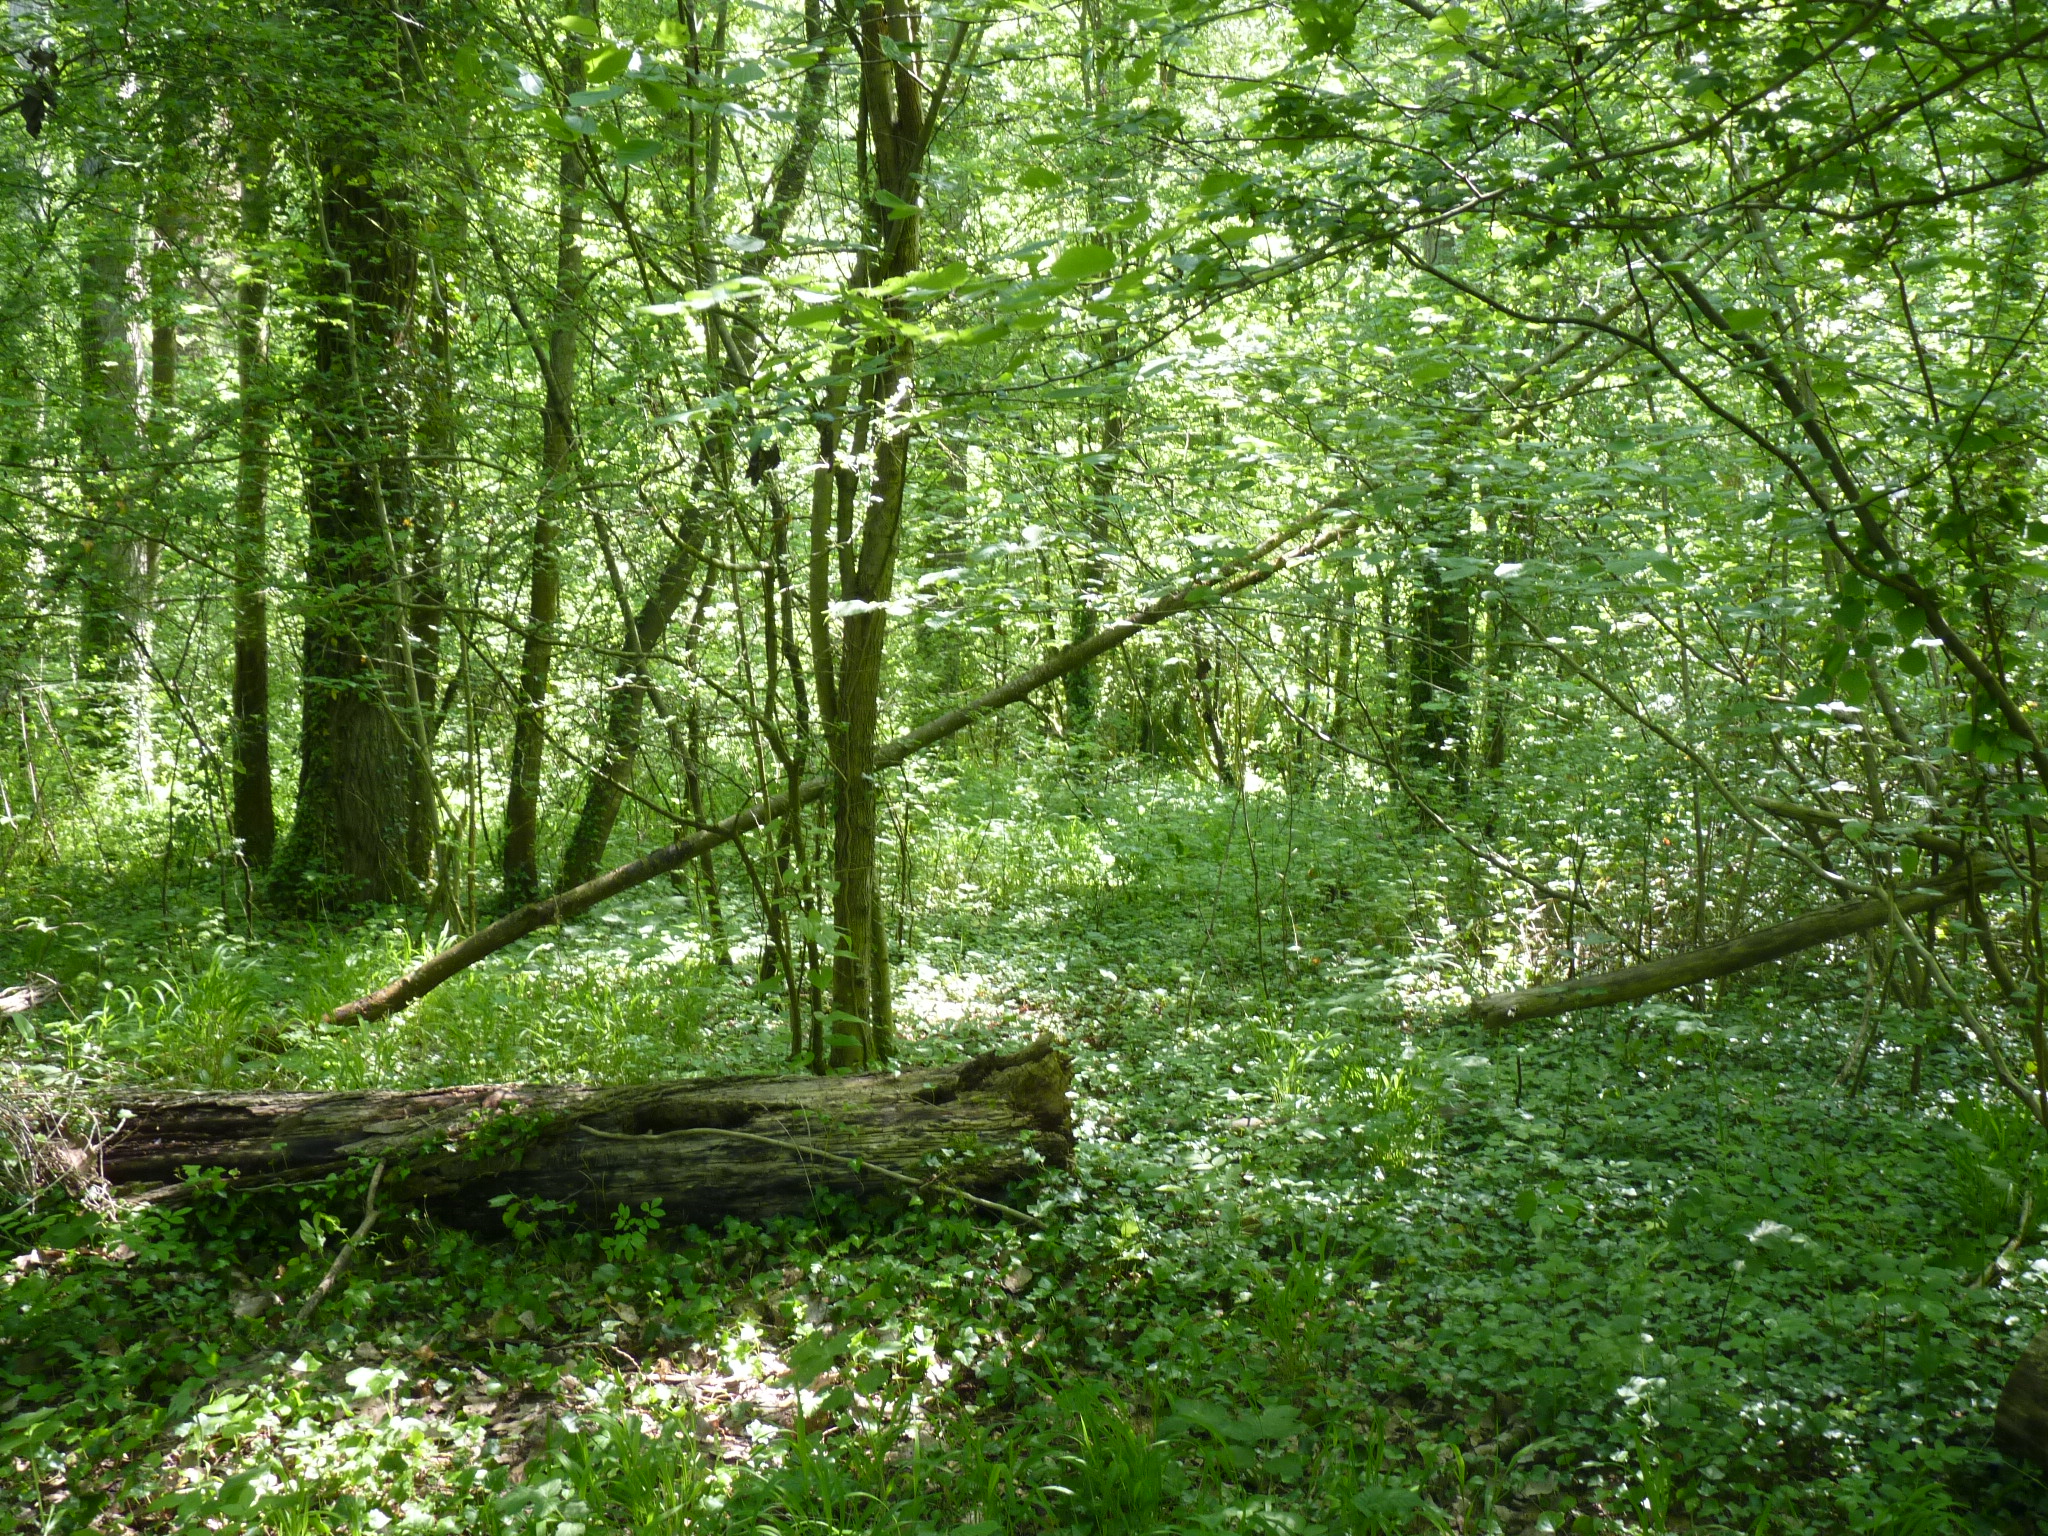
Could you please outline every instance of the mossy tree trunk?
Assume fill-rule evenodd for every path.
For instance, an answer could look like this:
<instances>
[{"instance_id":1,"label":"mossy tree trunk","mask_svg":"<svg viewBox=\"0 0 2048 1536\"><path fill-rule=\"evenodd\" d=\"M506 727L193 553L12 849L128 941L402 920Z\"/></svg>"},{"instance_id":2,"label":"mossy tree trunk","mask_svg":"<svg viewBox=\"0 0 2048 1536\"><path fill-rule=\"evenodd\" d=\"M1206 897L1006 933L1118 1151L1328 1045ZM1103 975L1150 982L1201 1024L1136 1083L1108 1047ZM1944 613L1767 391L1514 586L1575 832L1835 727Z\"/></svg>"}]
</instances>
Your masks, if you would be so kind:
<instances>
[{"instance_id":1,"label":"mossy tree trunk","mask_svg":"<svg viewBox=\"0 0 2048 1536\"><path fill-rule=\"evenodd\" d=\"M413 747L408 738L404 577L394 530L406 526L411 377L401 350L415 286L416 264L404 197L391 176L378 133L389 102L373 101L351 116L334 115L317 140L317 191L312 232L311 361L303 389L307 521L300 775L295 818L273 871L273 889L285 906L301 910L412 898L417 891L409 856ZM395 78L403 65L393 18L382 8L349 3L335 8L365 74Z\"/></svg>"}]
</instances>

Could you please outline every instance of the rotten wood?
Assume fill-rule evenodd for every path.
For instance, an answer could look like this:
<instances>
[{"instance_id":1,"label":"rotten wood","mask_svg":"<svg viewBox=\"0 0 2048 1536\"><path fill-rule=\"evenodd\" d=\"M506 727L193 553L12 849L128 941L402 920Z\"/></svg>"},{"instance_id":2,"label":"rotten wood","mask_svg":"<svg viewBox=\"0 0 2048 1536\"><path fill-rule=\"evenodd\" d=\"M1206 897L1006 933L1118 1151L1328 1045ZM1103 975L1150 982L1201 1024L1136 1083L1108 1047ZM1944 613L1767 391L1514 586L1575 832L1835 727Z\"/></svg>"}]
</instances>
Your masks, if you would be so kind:
<instances>
[{"instance_id":1,"label":"rotten wood","mask_svg":"<svg viewBox=\"0 0 2048 1536\"><path fill-rule=\"evenodd\" d=\"M659 1199L667 1219L699 1223L802 1213L820 1190L865 1195L911 1183L985 1197L1046 1166L1066 1167L1071 1159L1070 1060L1043 1037L1017 1053L984 1055L957 1067L834 1077L809 1075L711 1078L628 1086L482 1085L408 1092L294 1093L126 1093L111 1098L106 1121L121 1121L97 1152L100 1172L126 1199L184 1201L204 1186L185 1177L190 1168L221 1171L242 1189L308 1184L354 1168L383 1164L385 1200L418 1204L452 1225L499 1225L498 1196L564 1202L594 1220ZM730 1135L676 1135L697 1129Z\"/></svg>"},{"instance_id":2,"label":"rotten wood","mask_svg":"<svg viewBox=\"0 0 2048 1536\"><path fill-rule=\"evenodd\" d=\"M2031 1340L2008 1378L1997 1405L1994 1432L2000 1449L2009 1457L2040 1470L2048 1470L2048 1330L2042 1330Z\"/></svg>"}]
</instances>

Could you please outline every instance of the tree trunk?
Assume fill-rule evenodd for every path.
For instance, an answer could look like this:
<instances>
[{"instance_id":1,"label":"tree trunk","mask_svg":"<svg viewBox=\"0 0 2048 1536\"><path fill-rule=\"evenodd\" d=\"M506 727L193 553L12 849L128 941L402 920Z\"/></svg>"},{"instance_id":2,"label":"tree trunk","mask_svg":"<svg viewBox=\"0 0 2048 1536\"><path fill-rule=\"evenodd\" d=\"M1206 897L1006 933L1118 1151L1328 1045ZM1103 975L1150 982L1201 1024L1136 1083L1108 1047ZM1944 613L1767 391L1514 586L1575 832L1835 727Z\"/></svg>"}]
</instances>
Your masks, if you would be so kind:
<instances>
[{"instance_id":1,"label":"tree trunk","mask_svg":"<svg viewBox=\"0 0 2048 1536\"><path fill-rule=\"evenodd\" d=\"M383 172L375 118L366 105L364 116L330 126L318 147L312 364L304 389L308 531L299 793L296 814L273 873L273 891L288 908L312 910L358 902L408 899L415 893L408 848L413 750L407 725L409 681L404 672L404 581L385 499L406 485L405 371L398 353L415 274L403 194ZM366 69L388 62L393 33L388 14L350 6L337 8Z\"/></svg>"},{"instance_id":2,"label":"tree trunk","mask_svg":"<svg viewBox=\"0 0 2048 1536\"><path fill-rule=\"evenodd\" d=\"M271 148L266 140L249 145L240 166L240 257L244 269L236 290L235 328L238 407L237 480L234 507L231 833L248 865L266 869L275 850L276 828L270 756L266 506L271 418L265 323L268 294L263 246L269 237Z\"/></svg>"},{"instance_id":3,"label":"tree trunk","mask_svg":"<svg viewBox=\"0 0 2048 1536\"><path fill-rule=\"evenodd\" d=\"M354 1166L386 1162L384 1189L454 1224L493 1228L504 1220L499 1196L566 1202L590 1220L607 1221L618 1208L659 1200L668 1219L699 1223L803 1213L820 1190L860 1195L901 1190L894 1174L987 1196L1045 1166L1067 1167L1072 1149L1069 1059L1044 1039L1013 1054L981 1056L960 1067L863 1076L704 1079L621 1087L489 1085L408 1092L123 1094L112 1099L107 1119L128 1116L98 1154L72 1147L66 1160L76 1172L160 1201L189 1200L200 1186L175 1182L192 1166L229 1172L238 1190L309 1182Z\"/></svg>"},{"instance_id":4,"label":"tree trunk","mask_svg":"<svg viewBox=\"0 0 2048 1536\"><path fill-rule=\"evenodd\" d=\"M1413 652L1410 673L1410 713L1418 767L1445 773L1462 797L1467 777L1466 709L1472 656L1472 627L1468 583L1448 578L1443 562L1446 554L1462 551L1465 542L1457 532L1437 533L1444 545L1427 550L1412 608Z\"/></svg>"},{"instance_id":5,"label":"tree trunk","mask_svg":"<svg viewBox=\"0 0 2048 1536\"><path fill-rule=\"evenodd\" d=\"M614 669L606 705L603 756L589 778L581 807L558 874L556 890L566 890L587 881L600 870L641 748L650 679L645 661L659 646L678 606L689 592L696 561L689 549L673 550L638 611ZM756 210L749 233L761 246L743 256L737 266L741 276L759 276L780 253L787 224L804 195L827 100L832 64L830 51L824 47L825 23L820 0L805 0L807 48L816 49L817 59L808 69L790 141L776 165L766 198ZM700 497L711 467L708 456L700 460L690 489L693 501ZM684 520L685 542L700 542L703 518ZM706 199L712 188L700 182L695 195ZM738 331L734 343L745 351L745 331ZM730 358L713 363L716 370L728 367ZM734 374L730 385L740 387L746 381ZM706 274L704 284L708 288L716 279Z\"/></svg>"},{"instance_id":6,"label":"tree trunk","mask_svg":"<svg viewBox=\"0 0 2048 1536\"><path fill-rule=\"evenodd\" d=\"M649 684L646 658L658 647L677 607L688 593L698 565L693 554L678 547L658 574L653 588L634 617L634 633L627 637L628 653L620 658L605 700L603 756L589 777L580 811L561 862L555 889L569 889L591 878L600 869L641 749Z\"/></svg>"},{"instance_id":7,"label":"tree trunk","mask_svg":"<svg viewBox=\"0 0 2048 1536\"><path fill-rule=\"evenodd\" d=\"M584 275L581 245L582 207L587 173L580 144L563 149L559 159L556 277L549 324L544 400L542 484L533 533L529 604L514 725L502 861L505 899L512 906L534 899L540 889L537 851L546 703L560 607L559 510L567 503L575 477L573 408ZM564 91L571 94L584 89L584 64L580 43L572 38L563 56ZM581 0L580 15L595 19L596 0Z\"/></svg>"},{"instance_id":8,"label":"tree trunk","mask_svg":"<svg viewBox=\"0 0 2048 1536\"><path fill-rule=\"evenodd\" d=\"M1109 572L1106 551L1111 537L1110 514L1117 460L1124 439L1125 423L1123 401L1113 400L1105 409L1098 450L1088 472L1089 517L1087 522L1088 552L1079 566L1071 616L1073 643L1084 643L1097 630ZM1096 670L1091 664L1069 673L1064 683L1069 743L1088 743L1094 734L1100 691ZM1114 337L1104 351L1115 353Z\"/></svg>"},{"instance_id":9,"label":"tree trunk","mask_svg":"<svg viewBox=\"0 0 2048 1536\"><path fill-rule=\"evenodd\" d=\"M1472 1005L1472 1015L1480 1022L1494 1026L1643 999L1773 961L1809 948L1867 931L1888 922L1892 904L1874 897L1819 909L1792 920L1698 949L1618 970L1481 998ZM1902 918L1917 915L1965 899L1974 883L1983 881L1994 863L1990 855L1979 853L1932 885L1898 893L1894 905Z\"/></svg>"},{"instance_id":10,"label":"tree trunk","mask_svg":"<svg viewBox=\"0 0 2048 1536\"><path fill-rule=\"evenodd\" d=\"M840 597L848 606L838 642L839 673L825 720L831 773L834 868L833 1038L828 1059L833 1067L855 1067L886 1057L892 1044L874 1025L886 1012L887 971L872 954L878 924L875 867L879 827L875 743L879 720L889 601L899 544L910 445L914 349L908 324L874 344L884 352L864 384L864 424L874 455L858 530L842 528ZM917 0L867 0L857 30L863 109L874 181L868 221L878 249L864 275L868 283L884 283L915 270L919 252L920 169L927 144L925 88L911 63L921 20ZM883 301L893 319L908 322L911 312L899 296Z\"/></svg>"},{"instance_id":11,"label":"tree trunk","mask_svg":"<svg viewBox=\"0 0 2048 1536\"><path fill-rule=\"evenodd\" d=\"M434 749L444 717L441 650L449 600L443 546L455 506L460 425L454 378L455 315L445 276L437 259L422 329L426 345L418 385L418 447L410 478L412 513L409 581L411 757L408 863L415 882L434 882L433 903L445 915L455 915L454 856L443 835ZM461 207L444 205L438 242L444 251L459 223Z\"/></svg>"},{"instance_id":12,"label":"tree trunk","mask_svg":"<svg viewBox=\"0 0 2048 1536\"><path fill-rule=\"evenodd\" d=\"M77 563L80 598L79 668L90 688L83 713L97 739L113 740L120 684L133 673L135 661L131 634L139 552L131 485L136 450L138 396L137 359L129 328L136 226L135 190L131 173L93 156L85 162L87 210L79 257L78 340L81 403L78 422L85 516Z\"/></svg>"}]
</instances>

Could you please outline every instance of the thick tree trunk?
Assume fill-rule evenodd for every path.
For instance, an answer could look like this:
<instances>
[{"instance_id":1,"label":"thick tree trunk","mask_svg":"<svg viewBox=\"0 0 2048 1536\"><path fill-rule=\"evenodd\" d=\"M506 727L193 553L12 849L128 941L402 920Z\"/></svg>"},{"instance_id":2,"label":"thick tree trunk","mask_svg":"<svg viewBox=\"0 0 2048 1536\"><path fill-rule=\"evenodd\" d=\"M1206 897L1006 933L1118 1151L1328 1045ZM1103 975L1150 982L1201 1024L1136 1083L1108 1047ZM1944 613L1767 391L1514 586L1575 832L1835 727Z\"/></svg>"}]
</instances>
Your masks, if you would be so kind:
<instances>
[{"instance_id":1,"label":"thick tree trunk","mask_svg":"<svg viewBox=\"0 0 2048 1536\"><path fill-rule=\"evenodd\" d=\"M77 1172L156 1200L190 1199L193 1186L178 1183L187 1167L226 1171L239 1189L303 1184L351 1167L385 1162L384 1190L455 1224L496 1227L504 1216L496 1197L567 1202L594 1220L659 1199L668 1218L705 1224L729 1216L755 1220L804 1211L822 1189L859 1195L903 1189L899 1175L986 1196L1044 1166L1065 1167L1071 1157L1070 1061L1045 1039L1013 1054L982 1056L960 1067L866 1076L703 1079L625 1087L490 1085L410 1092L118 1094L107 1117L128 1116L98 1155L74 1148L68 1159Z\"/></svg>"},{"instance_id":2,"label":"thick tree trunk","mask_svg":"<svg viewBox=\"0 0 2048 1536\"><path fill-rule=\"evenodd\" d=\"M833 783L827 776L804 779L793 797L788 791L757 799L714 826L673 842L556 896L524 906L432 956L395 981L329 1012L327 1023L380 1018L405 1007L459 973L543 927L571 919L615 895L683 867L713 849L780 818L792 808L822 800ZM1098 632L1084 645L1070 646L978 698L935 717L876 750L872 759L877 770L893 767L1063 677L1068 672L1189 608L1214 602L1311 561L1355 530L1356 518L1336 522L1290 553L1279 552L1314 524L1310 518L1278 532L1244 561L1208 573ZM820 668L820 682L829 682L829 670Z\"/></svg>"},{"instance_id":3,"label":"thick tree trunk","mask_svg":"<svg viewBox=\"0 0 2048 1536\"><path fill-rule=\"evenodd\" d=\"M407 485L406 380L399 353L416 270L402 196L385 175L374 120L333 124L320 144L312 362L303 393L307 432L306 498L308 517L300 778L296 816L273 869L272 892L298 910L409 898L415 893L408 847L413 749L407 726L409 680L404 670L404 582L393 534L404 518L386 503ZM349 8L339 14L354 29L364 69L386 60L392 35L387 17Z\"/></svg>"},{"instance_id":4,"label":"thick tree trunk","mask_svg":"<svg viewBox=\"0 0 2048 1536\"><path fill-rule=\"evenodd\" d=\"M267 868L274 853L276 834L270 750L270 692L267 598L267 497L271 419L265 329L268 288L263 266L271 219L269 143L251 144L240 168L240 257L245 269L236 289L235 331L238 402L237 480L234 507L232 733L231 832L249 866Z\"/></svg>"},{"instance_id":5,"label":"thick tree trunk","mask_svg":"<svg viewBox=\"0 0 2048 1536\"><path fill-rule=\"evenodd\" d=\"M1618 970L1481 998L1471 1006L1476 1020L1494 1026L1638 1000L1773 961L1815 946L1861 933L1887 923L1893 904L1902 918L1925 913L1964 899L1974 883L1983 883L1994 860L1981 852L1935 883L1899 893L1894 904L1877 897L1825 907L1792 920L1705 947Z\"/></svg>"},{"instance_id":6,"label":"thick tree trunk","mask_svg":"<svg viewBox=\"0 0 2048 1536\"><path fill-rule=\"evenodd\" d=\"M541 889L537 853L546 703L560 611L560 511L568 502L576 473L573 409L584 284L581 238L586 171L581 145L570 145L559 158L556 276L549 323L544 398L542 485L533 531L528 615L522 653L509 774L509 788L502 859L505 899L513 906L533 899ZM563 89L572 95L585 85L582 45L572 37L563 59ZM587 19L595 19L596 0L584 0L577 10Z\"/></svg>"}]
</instances>

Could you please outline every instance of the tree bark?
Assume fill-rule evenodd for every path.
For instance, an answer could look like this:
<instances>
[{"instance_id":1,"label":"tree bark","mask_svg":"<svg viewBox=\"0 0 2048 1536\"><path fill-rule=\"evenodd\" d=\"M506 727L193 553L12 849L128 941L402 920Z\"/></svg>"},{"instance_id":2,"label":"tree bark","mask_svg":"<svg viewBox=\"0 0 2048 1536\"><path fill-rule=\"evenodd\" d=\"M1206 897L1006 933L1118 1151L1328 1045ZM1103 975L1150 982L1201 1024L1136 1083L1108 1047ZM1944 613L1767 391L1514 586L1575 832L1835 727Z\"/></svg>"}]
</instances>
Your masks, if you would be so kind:
<instances>
[{"instance_id":1,"label":"tree bark","mask_svg":"<svg viewBox=\"0 0 2048 1536\"><path fill-rule=\"evenodd\" d=\"M1994 865L1991 855L1979 853L1935 883L1899 893L1892 905L1877 897L1825 907L1786 922L1698 949L1625 968L1533 988L1496 994L1476 1000L1471 1011L1477 1021L1493 1026L1634 1001L1774 961L1812 947L1862 933L1888 922L1893 904L1901 917L1911 917L1965 899L1974 883L1982 882Z\"/></svg>"},{"instance_id":2,"label":"tree bark","mask_svg":"<svg viewBox=\"0 0 2048 1536\"><path fill-rule=\"evenodd\" d=\"M621 657L606 696L603 756L589 778L580 810L562 859L556 889L567 890L593 877L601 866L641 749L649 682L646 659L660 644L666 629L698 571L694 553L678 547L657 575L653 588L635 615L626 654Z\"/></svg>"},{"instance_id":3,"label":"tree bark","mask_svg":"<svg viewBox=\"0 0 2048 1536\"><path fill-rule=\"evenodd\" d=\"M408 848L413 752L407 727L409 681L404 670L404 580L391 531L404 520L386 505L407 484L408 419L401 347L416 269L402 190L391 184L382 161L380 103L365 103L362 115L327 125L318 147L312 365L302 394L307 428L306 496L308 520L299 792L294 822L273 870L272 891L285 906L302 910L411 898L415 891ZM366 74L390 65L394 33L382 10L336 7Z\"/></svg>"},{"instance_id":4,"label":"tree bark","mask_svg":"<svg viewBox=\"0 0 2048 1536\"><path fill-rule=\"evenodd\" d=\"M1471 606L1468 582L1446 575L1445 557L1462 558L1470 537L1448 524L1430 535L1439 542L1426 552L1413 600L1409 711L1417 767L1445 774L1461 799L1467 784L1467 711L1472 652Z\"/></svg>"},{"instance_id":5,"label":"tree bark","mask_svg":"<svg viewBox=\"0 0 2048 1536\"><path fill-rule=\"evenodd\" d=\"M1070 1061L1045 1038L1013 1054L981 1056L959 1067L867 1076L700 1079L624 1087L485 1085L410 1092L124 1094L110 1101L108 1119L128 1115L97 1155L73 1146L64 1159L73 1170L157 1202L189 1200L202 1185L177 1182L189 1166L226 1172L237 1189L302 1185L358 1165L386 1164L385 1192L457 1225L498 1226L504 1218L497 1197L565 1202L593 1220L658 1199L668 1219L700 1223L802 1213L821 1189L858 1195L902 1189L892 1173L986 1196L1044 1166L1066 1167L1071 1157Z\"/></svg>"},{"instance_id":6,"label":"tree bark","mask_svg":"<svg viewBox=\"0 0 2048 1536\"><path fill-rule=\"evenodd\" d=\"M136 195L132 173L93 155L84 162L86 221L79 243L78 344L81 401L78 428L86 516L78 553L80 604L79 667L85 681L99 686L85 701L92 736L111 741L118 716L118 685L133 674L135 663L131 633L140 545L135 533L131 483L137 446L139 388L136 352L129 328L136 229Z\"/></svg>"},{"instance_id":7,"label":"tree bark","mask_svg":"<svg viewBox=\"0 0 2048 1536\"><path fill-rule=\"evenodd\" d=\"M514 724L502 865L505 897L509 905L532 900L540 890L537 850L546 704L560 608L559 510L566 504L575 478L573 406L584 284L581 238L586 168L580 143L565 148L559 157L556 273L547 340L541 490L533 529L529 603ZM563 58L563 89L571 95L583 89L585 73L580 41L569 39ZM596 0L582 0L578 13L595 20Z\"/></svg>"},{"instance_id":8,"label":"tree bark","mask_svg":"<svg viewBox=\"0 0 2048 1536\"><path fill-rule=\"evenodd\" d=\"M2035 1335L2010 1374L1998 1402L1995 1421L1995 1437L1999 1446L2008 1456L2048 1471L2048 1329Z\"/></svg>"},{"instance_id":9,"label":"tree bark","mask_svg":"<svg viewBox=\"0 0 2048 1536\"><path fill-rule=\"evenodd\" d=\"M411 632L408 662L412 675L408 701L412 752L409 791L408 861L414 880L423 886L432 880L434 905L444 915L455 915L454 854L443 834L435 747L452 695L443 698L442 647L448 612L448 580L443 551L447 532L456 523L460 421L454 377L455 312L441 257L458 236L464 211L458 202L442 205L422 334L425 343L417 385L417 442L410 478L412 516L408 622Z\"/></svg>"},{"instance_id":10,"label":"tree bark","mask_svg":"<svg viewBox=\"0 0 2048 1536\"><path fill-rule=\"evenodd\" d=\"M806 805L825 797L833 781L823 776L803 780L794 796L787 791L757 799L713 827L678 840L551 898L528 904L432 956L394 982L332 1010L325 1018L329 1024L380 1018L405 1007L470 966L543 927L567 921L615 895L682 867L713 849L786 815L792 804ZM1140 633L1194 607L1212 603L1310 561L1354 531L1356 518L1338 521L1289 553L1280 552L1321 520L1321 514L1277 532L1246 559L1205 574L1102 630L1084 644L1068 647L976 699L937 716L874 752L876 769L895 767L982 719L1021 700Z\"/></svg>"},{"instance_id":11,"label":"tree bark","mask_svg":"<svg viewBox=\"0 0 2048 1536\"><path fill-rule=\"evenodd\" d=\"M237 479L234 508L231 832L246 863L260 869L270 865L276 840L269 730L270 691L267 598L267 497L271 420L265 322L268 294L263 247L269 236L271 148L266 140L247 147L240 168L239 230L243 271L236 288L235 334L238 401Z\"/></svg>"},{"instance_id":12,"label":"tree bark","mask_svg":"<svg viewBox=\"0 0 2048 1536\"><path fill-rule=\"evenodd\" d=\"M864 422L874 456L858 530L840 539L842 622L838 648L839 672L825 719L832 797L834 942L830 1065L854 1068L888 1056L892 1042L875 1026L886 1014L887 971L872 952L878 924L875 866L879 825L876 751L890 595L899 547L912 425L914 347L907 323L873 344L881 354L863 383ZM868 283L885 283L915 270L920 248L921 167L928 143L925 87L911 61L923 20L918 0L867 0L861 11L857 34L862 103L874 189L867 220L877 249L864 275ZM908 321L910 309L899 296L883 303L892 320Z\"/></svg>"}]
</instances>

